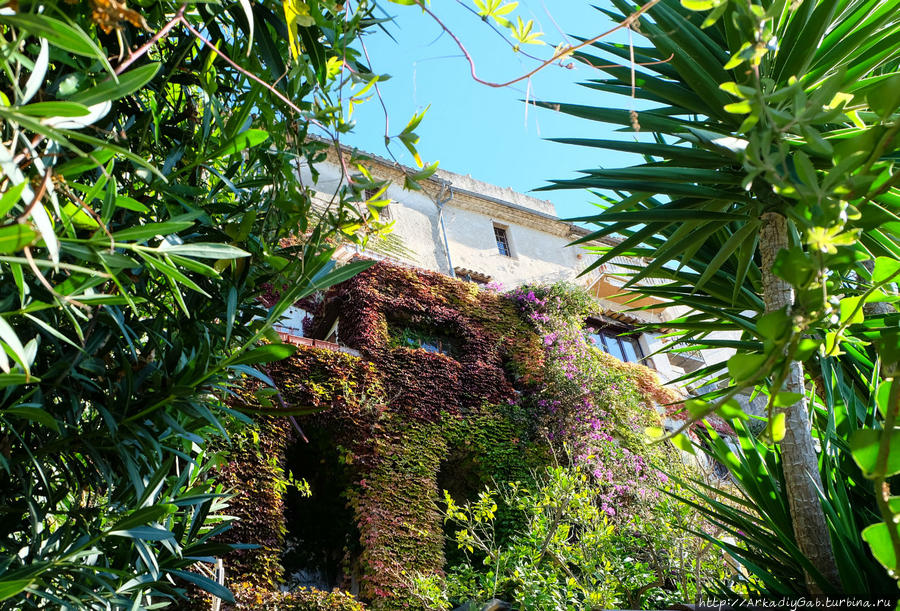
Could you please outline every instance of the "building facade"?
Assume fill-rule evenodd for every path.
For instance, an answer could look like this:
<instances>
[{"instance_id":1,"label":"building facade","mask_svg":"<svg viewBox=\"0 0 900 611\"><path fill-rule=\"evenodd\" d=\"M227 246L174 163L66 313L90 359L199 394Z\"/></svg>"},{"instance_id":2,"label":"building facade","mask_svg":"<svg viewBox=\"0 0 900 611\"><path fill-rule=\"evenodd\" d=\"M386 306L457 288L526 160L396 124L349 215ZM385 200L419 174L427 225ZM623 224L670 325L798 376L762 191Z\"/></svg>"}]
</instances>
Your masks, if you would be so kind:
<instances>
[{"instance_id":1,"label":"building facade","mask_svg":"<svg viewBox=\"0 0 900 611\"><path fill-rule=\"evenodd\" d=\"M685 353L669 355L657 353L666 345L658 333L638 333L637 328L646 323L663 323L673 315L672 310L652 308L656 304L650 299L634 300L621 292L628 270L622 265L640 265L642 261L619 257L586 273L586 269L599 257L596 251L569 244L590 234L589 230L558 218L554 203L483 182L466 175L440 170L421 184L422 190L412 191L403 188L405 174L413 171L388 160L367 154L366 169L377 179L391 182L384 196L392 201L382 212L382 217L393 222L393 236L403 247L387 256L374 250L344 249L343 257L361 255L442 273L457 278L504 289L511 289L521 285L569 281L584 286L597 298L600 307L589 323L595 330L593 338L599 347L622 360L644 364L657 371L664 381L674 380L711 362L728 356ZM301 167L302 178L316 190L324 204L338 190L346 176L336 152L331 148L326 163L317 164L318 178L314 183L307 167ZM282 326L296 334L306 313L295 309L290 312ZM595 248L612 245L613 241L590 241L583 246Z\"/></svg>"}]
</instances>

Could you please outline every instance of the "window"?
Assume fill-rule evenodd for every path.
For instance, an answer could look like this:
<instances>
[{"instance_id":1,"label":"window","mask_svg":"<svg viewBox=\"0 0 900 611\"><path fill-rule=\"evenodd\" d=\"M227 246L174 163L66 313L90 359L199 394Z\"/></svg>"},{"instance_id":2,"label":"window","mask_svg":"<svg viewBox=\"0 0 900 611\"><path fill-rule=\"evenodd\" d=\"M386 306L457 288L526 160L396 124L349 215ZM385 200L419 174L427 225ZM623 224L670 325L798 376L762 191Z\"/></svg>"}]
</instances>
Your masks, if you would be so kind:
<instances>
[{"instance_id":1,"label":"window","mask_svg":"<svg viewBox=\"0 0 900 611\"><path fill-rule=\"evenodd\" d=\"M510 257L512 256L510 247L506 228L494 225L494 233L499 253L504 256Z\"/></svg>"},{"instance_id":2,"label":"window","mask_svg":"<svg viewBox=\"0 0 900 611\"><path fill-rule=\"evenodd\" d=\"M377 210L377 220L384 223L390 222L393 218L391 207L391 200L388 199L387 195L383 193L380 198L374 201L375 206L371 206ZM378 191L371 189L364 189L362 193L362 199L356 205L358 212L362 215L368 214L371 210L368 205L370 200L372 200Z\"/></svg>"},{"instance_id":3,"label":"window","mask_svg":"<svg viewBox=\"0 0 900 611\"><path fill-rule=\"evenodd\" d=\"M408 321L388 320L389 345L393 348L423 349L428 352L442 354L455 358L459 353L460 342L458 338L447 334L446 330L427 323L413 323Z\"/></svg>"},{"instance_id":4,"label":"window","mask_svg":"<svg viewBox=\"0 0 900 611\"><path fill-rule=\"evenodd\" d=\"M621 335L614 330L606 329L604 330L593 330L587 335L595 346L617 358L626 362L640 362L643 358L643 354L636 336Z\"/></svg>"},{"instance_id":5,"label":"window","mask_svg":"<svg viewBox=\"0 0 900 611\"><path fill-rule=\"evenodd\" d=\"M309 323L305 322L313 317L305 310L291 305L284 313L281 319L273 325L276 330L292 335L302 337L306 335L305 328Z\"/></svg>"}]
</instances>

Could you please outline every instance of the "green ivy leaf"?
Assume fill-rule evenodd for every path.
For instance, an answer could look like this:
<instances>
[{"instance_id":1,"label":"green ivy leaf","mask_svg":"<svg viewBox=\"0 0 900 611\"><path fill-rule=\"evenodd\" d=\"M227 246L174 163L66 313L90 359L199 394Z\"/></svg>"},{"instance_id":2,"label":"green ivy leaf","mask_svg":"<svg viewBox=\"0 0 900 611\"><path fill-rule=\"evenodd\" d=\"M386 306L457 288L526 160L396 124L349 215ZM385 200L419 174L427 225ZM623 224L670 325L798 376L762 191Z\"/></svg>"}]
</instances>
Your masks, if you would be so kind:
<instances>
[{"instance_id":1,"label":"green ivy leaf","mask_svg":"<svg viewBox=\"0 0 900 611\"><path fill-rule=\"evenodd\" d=\"M778 310L766 314L760 318L757 324L757 331L761 337L775 341L781 340L789 333L791 325L791 320L784 310Z\"/></svg>"},{"instance_id":2,"label":"green ivy leaf","mask_svg":"<svg viewBox=\"0 0 900 611\"><path fill-rule=\"evenodd\" d=\"M872 280L873 284L880 284L885 282L900 271L900 260L889 257L876 257L872 276Z\"/></svg>"},{"instance_id":3,"label":"green ivy leaf","mask_svg":"<svg viewBox=\"0 0 900 611\"><path fill-rule=\"evenodd\" d=\"M717 414L723 418L729 420L736 419L745 420L749 420L749 415L745 413L738 401L734 399L729 399L717 408Z\"/></svg>"},{"instance_id":4,"label":"green ivy leaf","mask_svg":"<svg viewBox=\"0 0 900 611\"><path fill-rule=\"evenodd\" d=\"M656 441L663 438L665 435L665 431L660 427L645 427L644 432L650 441Z\"/></svg>"},{"instance_id":5,"label":"green ivy leaf","mask_svg":"<svg viewBox=\"0 0 900 611\"><path fill-rule=\"evenodd\" d=\"M773 265L772 270L774 274L785 280L794 286L802 286L806 285L812 276L815 270L815 266L801 247L794 247L788 250L783 249L779 252Z\"/></svg>"},{"instance_id":6,"label":"green ivy leaf","mask_svg":"<svg viewBox=\"0 0 900 611\"><path fill-rule=\"evenodd\" d=\"M745 114L750 113L753 109L749 101L741 101L739 102L731 103L724 106L724 110L729 113L736 114Z\"/></svg>"},{"instance_id":7,"label":"green ivy leaf","mask_svg":"<svg viewBox=\"0 0 900 611\"><path fill-rule=\"evenodd\" d=\"M768 426L766 430L766 436L775 443L782 441L786 432L786 414L783 412L775 412L769 420Z\"/></svg>"},{"instance_id":8,"label":"green ivy leaf","mask_svg":"<svg viewBox=\"0 0 900 611\"><path fill-rule=\"evenodd\" d=\"M697 398L685 401L684 406L693 419L700 418L708 414L711 408L709 403L702 399L695 399Z\"/></svg>"},{"instance_id":9,"label":"green ivy leaf","mask_svg":"<svg viewBox=\"0 0 900 611\"><path fill-rule=\"evenodd\" d=\"M876 473L878 456L882 435L887 433L881 430L865 429L859 429L852 434L849 441L852 456L863 472L864 476L871 479L879 475ZM881 475L890 476L900 472L900 431L894 430L891 435L887 466L887 472Z\"/></svg>"},{"instance_id":10,"label":"green ivy leaf","mask_svg":"<svg viewBox=\"0 0 900 611\"><path fill-rule=\"evenodd\" d=\"M888 524L884 522L880 522L869 526L862 530L861 536L869 545L872 551L873 556L884 566L888 569L893 570L898 570L898 559L895 553L891 540ZM900 529L900 525L894 525L894 528Z\"/></svg>"},{"instance_id":11,"label":"green ivy leaf","mask_svg":"<svg viewBox=\"0 0 900 611\"><path fill-rule=\"evenodd\" d=\"M882 416L886 416L889 404L889 398L893 380L882 382L879 387L876 396L876 402L878 410L881 412Z\"/></svg>"},{"instance_id":12,"label":"green ivy leaf","mask_svg":"<svg viewBox=\"0 0 900 611\"><path fill-rule=\"evenodd\" d=\"M893 113L900 107L900 74L896 74L880 81L867 92L866 99L871 109L883 120L888 120Z\"/></svg>"},{"instance_id":13,"label":"green ivy leaf","mask_svg":"<svg viewBox=\"0 0 900 611\"><path fill-rule=\"evenodd\" d=\"M696 11L701 11L708 10L718 7L722 0L681 0L681 5L689 10Z\"/></svg>"},{"instance_id":14,"label":"green ivy leaf","mask_svg":"<svg viewBox=\"0 0 900 611\"><path fill-rule=\"evenodd\" d=\"M775 408L787 408L799 402L803 399L804 395L800 393L790 392L783 391L785 392L780 392L776 395L773 403Z\"/></svg>"},{"instance_id":15,"label":"green ivy leaf","mask_svg":"<svg viewBox=\"0 0 900 611\"><path fill-rule=\"evenodd\" d=\"M736 354L729 359L727 363L729 373L736 382L741 382L749 379L759 372L767 359L766 355L762 354Z\"/></svg>"},{"instance_id":16,"label":"green ivy leaf","mask_svg":"<svg viewBox=\"0 0 900 611\"><path fill-rule=\"evenodd\" d=\"M693 444L687 436L683 434L679 434L674 436L671 440L674 446L682 451L692 454L695 454L695 449Z\"/></svg>"},{"instance_id":17,"label":"green ivy leaf","mask_svg":"<svg viewBox=\"0 0 900 611\"><path fill-rule=\"evenodd\" d=\"M858 324L864 322L864 314L862 308L858 306L862 298L863 297L847 297L840 300L840 323Z\"/></svg>"}]
</instances>

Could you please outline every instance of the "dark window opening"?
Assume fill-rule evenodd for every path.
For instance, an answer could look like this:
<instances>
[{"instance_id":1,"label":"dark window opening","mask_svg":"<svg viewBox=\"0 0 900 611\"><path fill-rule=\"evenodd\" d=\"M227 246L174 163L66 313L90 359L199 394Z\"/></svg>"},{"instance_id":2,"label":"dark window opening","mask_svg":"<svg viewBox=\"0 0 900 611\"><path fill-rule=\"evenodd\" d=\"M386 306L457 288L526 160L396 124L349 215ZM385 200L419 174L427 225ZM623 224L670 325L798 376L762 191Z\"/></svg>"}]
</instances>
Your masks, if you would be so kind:
<instances>
[{"instance_id":1,"label":"dark window opening","mask_svg":"<svg viewBox=\"0 0 900 611\"><path fill-rule=\"evenodd\" d=\"M375 206L369 206L368 203L379 191L372 189L363 189L361 196L361 200L355 204L357 209L362 216L374 210L378 221L383 222L390 222L393 218L390 201L381 207ZM387 195L383 192L377 201L387 200Z\"/></svg>"},{"instance_id":2,"label":"dark window opening","mask_svg":"<svg viewBox=\"0 0 900 611\"><path fill-rule=\"evenodd\" d=\"M643 360L644 356L637 337L632 335L620 335L624 331L605 328L607 329L589 329L588 337L595 346L617 358L625 362L639 362Z\"/></svg>"},{"instance_id":3,"label":"dark window opening","mask_svg":"<svg viewBox=\"0 0 900 611\"><path fill-rule=\"evenodd\" d=\"M451 450L441 464L437 477L437 486L439 498L439 506L445 508L444 490L445 490L458 505L463 505L468 502L477 500L479 492L485 489L484 484L476 469L476 464L469 453L458 450ZM444 525L445 537L445 544L444 549L447 566L452 566L466 560L465 554L458 546L455 541L454 525L446 521Z\"/></svg>"},{"instance_id":4,"label":"dark window opening","mask_svg":"<svg viewBox=\"0 0 900 611\"><path fill-rule=\"evenodd\" d=\"M360 554L359 534L353 514L348 505L344 492L350 488L351 479L346 467L340 460L335 444L326 439L311 437L311 443L298 442L287 449L286 458L287 473L296 485L288 485L284 495L286 536L282 558L287 584L289 588L310 587L327 590L337 587L349 589L356 569L355 564Z\"/></svg>"},{"instance_id":5,"label":"dark window opening","mask_svg":"<svg viewBox=\"0 0 900 611\"><path fill-rule=\"evenodd\" d=\"M452 336L430 324L418 325L407 321L392 323L388 323L390 347L397 348L422 349L428 352L442 354L452 357L459 355L460 342L458 338Z\"/></svg>"},{"instance_id":6,"label":"dark window opening","mask_svg":"<svg viewBox=\"0 0 900 611\"><path fill-rule=\"evenodd\" d=\"M512 256L506 229L495 225L494 228L494 233L499 253L504 256L510 257Z\"/></svg>"},{"instance_id":7,"label":"dark window opening","mask_svg":"<svg viewBox=\"0 0 900 611\"><path fill-rule=\"evenodd\" d=\"M509 490L509 483L515 481L523 489L533 485L528 469L521 457L500 459L499 455L484 454L482 450L476 450L465 441L463 446L449 444L436 477L439 507L445 509L445 490L457 505L461 506L478 500L480 494L489 488L495 491L493 498L497 505L493 527L496 542L501 546L507 546L514 537L526 530L527 518L524 511L508 503L504 492ZM460 549L456 541L455 529L459 527L449 521L444 523L445 544L444 549L446 566L455 566L467 560L466 552ZM477 549L471 558L477 564L485 558ZM512 592L504 592L503 598L512 598ZM466 601L451 601L461 605ZM498 438L497 443L504 443Z\"/></svg>"}]
</instances>

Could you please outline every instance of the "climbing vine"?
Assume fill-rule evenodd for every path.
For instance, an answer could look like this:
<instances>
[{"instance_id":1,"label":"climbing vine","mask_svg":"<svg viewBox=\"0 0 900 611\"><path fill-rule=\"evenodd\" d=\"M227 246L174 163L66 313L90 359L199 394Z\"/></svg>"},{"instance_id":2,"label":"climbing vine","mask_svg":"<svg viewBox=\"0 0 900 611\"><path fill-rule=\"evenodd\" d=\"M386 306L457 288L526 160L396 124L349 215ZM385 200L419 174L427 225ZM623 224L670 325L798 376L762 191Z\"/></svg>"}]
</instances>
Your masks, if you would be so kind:
<instances>
[{"instance_id":1,"label":"climbing vine","mask_svg":"<svg viewBox=\"0 0 900 611\"><path fill-rule=\"evenodd\" d=\"M672 448L644 445L639 432L660 420L656 407L661 397L678 398L660 391L646 368L627 367L588 345L583 328L585 313L595 306L587 295L568 286L534 287L503 294L437 274L379 263L329 292L319 303L312 331L321 333L331 328L337 312L340 342L358 351L360 356L307 348L267 369L281 394L261 397L249 381L239 400L294 411L306 406L314 411L291 422L285 418L260 421L254 454L235 453L225 473L245 473L247 491L233 500L235 512L265 522L250 539L261 546L235 561L230 574L250 597L270 590L282 577L278 549L285 536L283 499L272 491L284 476L282 458L288 445L325 440L335 448L339 465L322 465L351 474L341 501L351 509L359 548L345 547L343 567L358 586L358 598L374 609L423 608L412 587L417 575L441 576L448 567L463 560L455 545L448 545L443 520L445 489L461 504L476 498L489 486L512 485L531 490L537 474L563 456L563 448L596 482L605 519L624 524L640 513L653 513L648 502L659 498L657 488L668 483L662 471L683 468ZM501 545L528 526L521 508L500 500L493 525ZM425 335L444 337L455 346L452 356L397 339ZM246 485L231 477L238 490ZM268 578L255 574L265 567Z\"/></svg>"}]
</instances>

